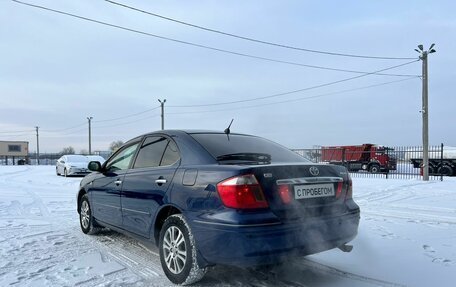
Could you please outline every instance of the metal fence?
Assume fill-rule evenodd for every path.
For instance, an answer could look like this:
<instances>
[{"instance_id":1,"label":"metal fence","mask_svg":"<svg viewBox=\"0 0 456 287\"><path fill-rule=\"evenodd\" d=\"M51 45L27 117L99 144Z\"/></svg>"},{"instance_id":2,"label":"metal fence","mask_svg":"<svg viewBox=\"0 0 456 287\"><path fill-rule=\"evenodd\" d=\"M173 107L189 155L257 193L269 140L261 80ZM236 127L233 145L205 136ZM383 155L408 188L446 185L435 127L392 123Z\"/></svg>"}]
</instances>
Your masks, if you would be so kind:
<instances>
[{"instance_id":1,"label":"metal fence","mask_svg":"<svg viewBox=\"0 0 456 287\"><path fill-rule=\"evenodd\" d=\"M28 163L31 165L56 165L57 160L63 155L60 153L40 153L38 159L36 153L30 153L29 156Z\"/></svg>"},{"instance_id":2,"label":"metal fence","mask_svg":"<svg viewBox=\"0 0 456 287\"><path fill-rule=\"evenodd\" d=\"M2 156L0 156L0 165L21 165L26 164L26 158L22 157L3 156Z\"/></svg>"},{"instance_id":3,"label":"metal fence","mask_svg":"<svg viewBox=\"0 0 456 287\"><path fill-rule=\"evenodd\" d=\"M31 153L27 155L29 156L23 157L14 157L8 156L10 157L3 156L5 157L0 157L0 165L25 165L23 164L30 165L55 165L57 160L63 155L59 153L40 153L38 159L36 153Z\"/></svg>"},{"instance_id":4,"label":"metal fence","mask_svg":"<svg viewBox=\"0 0 456 287\"><path fill-rule=\"evenodd\" d=\"M418 146L380 147L361 145L363 146L341 147L320 147L292 150L311 161L317 163L328 163L346 166L352 177L371 178L421 179L423 172L422 162L423 148ZM429 146L429 174L431 180L442 180L446 176L456 176L456 149L445 148L442 143L440 146ZM36 153L30 153L26 158L18 157L4 157L0 158L0 165L15 165L19 164L42 165L55 165L57 160L63 155L59 153L41 153L38 160ZM97 154L105 158L109 157L110 151Z\"/></svg>"},{"instance_id":5,"label":"metal fence","mask_svg":"<svg viewBox=\"0 0 456 287\"><path fill-rule=\"evenodd\" d=\"M311 161L317 163L328 163L342 165L348 169L352 177L371 178L375 178L412 179L416 178L421 179L423 174L423 167L422 162L423 148L419 146L379 147L363 145L362 146L340 147L321 147L305 149L294 149L292 150ZM444 176L456 176L456 150L451 150L451 152L442 145L429 147L429 174L431 180L443 180Z\"/></svg>"},{"instance_id":6,"label":"metal fence","mask_svg":"<svg viewBox=\"0 0 456 287\"><path fill-rule=\"evenodd\" d=\"M36 153L29 153L27 157L0 157L0 165L20 165L24 164L31 165L55 165L57 161L62 155L61 153L40 153L38 157ZM111 152L94 152L93 155L99 155L106 159L111 155Z\"/></svg>"}]
</instances>

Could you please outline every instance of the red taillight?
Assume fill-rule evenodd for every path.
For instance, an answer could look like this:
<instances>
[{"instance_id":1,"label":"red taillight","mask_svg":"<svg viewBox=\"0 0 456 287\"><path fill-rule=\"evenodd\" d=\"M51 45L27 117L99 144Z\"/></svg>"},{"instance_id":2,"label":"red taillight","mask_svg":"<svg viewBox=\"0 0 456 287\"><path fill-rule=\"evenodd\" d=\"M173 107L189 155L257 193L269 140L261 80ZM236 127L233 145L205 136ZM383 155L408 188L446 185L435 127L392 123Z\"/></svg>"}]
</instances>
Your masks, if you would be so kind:
<instances>
[{"instance_id":1,"label":"red taillight","mask_svg":"<svg viewBox=\"0 0 456 287\"><path fill-rule=\"evenodd\" d=\"M261 187L256 179L254 175L250 174L251 175L246 175L230 178L221 182L217 184L217 190L224 205L227 207L239 209L245 209L266 208L269 206L265 198Z\"/></svg>"},{"instance_id":2,"label":"red taillight","mask_svg":"<svg viewBox=\"0 0 456 287\"><path fill-rule=\"evenodd\" d=\"M350 176L349 175L348 184L345 200L353 198L352 197L352 180Z\"/></svg>"},{"instance_id":3,"label":"red taillight","mask_svg":"<svg viewBox=\"0 0 456 287\"><path fill-rule=\"evenodd\" d=\"M281 199L284 204L289 204L291 201L291 195L289 190L289 186L287 185L279 185L278 188L279 194Z\"/></svg>"},{"instance_id":4,"label":"red taillight","mask_svg":"<svg viewBox=\"0 0 456 287\"><path fill-rule=\"evenodd\" d=\"M336 198L339 198L342 191L343 184L342 180L341 182L338 182L337 187L336 194Z\"/></svg>"}]
</instances>

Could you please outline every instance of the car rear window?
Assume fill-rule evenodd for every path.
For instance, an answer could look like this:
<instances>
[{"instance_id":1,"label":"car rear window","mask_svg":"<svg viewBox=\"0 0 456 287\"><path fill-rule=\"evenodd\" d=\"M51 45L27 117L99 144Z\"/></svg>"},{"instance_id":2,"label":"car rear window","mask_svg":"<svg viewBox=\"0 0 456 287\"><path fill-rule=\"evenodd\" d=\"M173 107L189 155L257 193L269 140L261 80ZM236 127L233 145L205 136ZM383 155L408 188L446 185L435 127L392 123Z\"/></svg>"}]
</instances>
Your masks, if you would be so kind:
<instances>
[{"instance_id":1,"label":"car rear window","mask_svg":"<svg viewBox=\"0 0 456 287\"><path fill-rule=\"evenodd\" d=\"M258 158L267 158L269 162L276 163L303 162L309 162L309 161L292 151L278 144L266 139L258 137L246 135L232 134L228 135L220 133L192 133L191 136L198 142L216 159L221 159L226 160L230 158L226 155L237 155L237 157L233 157L233 159L246 159L245 155L259 155ZM249 157L251 163L256 157ZM262 164L267 162L258 162Z\"/></svg>"}]
</instances>

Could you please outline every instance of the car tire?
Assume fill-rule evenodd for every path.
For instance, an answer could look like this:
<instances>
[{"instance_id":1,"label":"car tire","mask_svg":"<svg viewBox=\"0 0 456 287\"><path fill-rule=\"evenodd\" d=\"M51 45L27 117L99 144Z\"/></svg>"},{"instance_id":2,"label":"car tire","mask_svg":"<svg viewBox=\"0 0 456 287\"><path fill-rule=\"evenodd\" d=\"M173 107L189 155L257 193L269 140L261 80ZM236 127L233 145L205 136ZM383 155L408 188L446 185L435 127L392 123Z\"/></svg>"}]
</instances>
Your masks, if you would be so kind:
<instances>
[{"instance_id":1,"label":"car tire","mask_svg":"<svg viewBox=\"0 0 456 287\"><path fill-rule=\"evenodd\" d=\"M175 214L166 219L160 232L159 245L160 261L165 274L169 280L175 284L188 285L196 282L202 279L206 273L207 269L198 267L197 250L194 237L187 222L181 214Z\"/></svg>"},{"instance_id":2,"label":"car tire","mask_svg":"<svg viewBox=\"0 0 456 287\"><path fill-rule=\"evenodd\" d=\"M377 164L372 164L369 168L369 172L374 173L376 173L380 172L380 166Z\"/></svg>"},{"instance_id":3,"label":"car tire","mask_svg":"<svg viewBox=\"0 0 456 287\"><path fill-rule=\"evenodd\" d=\"M101 227L95 223L92 213L91 207L88 198L87 194L84 194L81 199L79 214L81 230L83 231L83 233L91 235L95 234L101 230Z\"/></svg>"},{"instance_id":4,"label":"car tire","mask_svg":"<svg viewBox=\"0 0 456 287\"><path fill-rule=\"evenodd\" d=\"M58 172L58 168L56 166L56 175L58 176L62 175Z\"/></svg>"}]
</instances>

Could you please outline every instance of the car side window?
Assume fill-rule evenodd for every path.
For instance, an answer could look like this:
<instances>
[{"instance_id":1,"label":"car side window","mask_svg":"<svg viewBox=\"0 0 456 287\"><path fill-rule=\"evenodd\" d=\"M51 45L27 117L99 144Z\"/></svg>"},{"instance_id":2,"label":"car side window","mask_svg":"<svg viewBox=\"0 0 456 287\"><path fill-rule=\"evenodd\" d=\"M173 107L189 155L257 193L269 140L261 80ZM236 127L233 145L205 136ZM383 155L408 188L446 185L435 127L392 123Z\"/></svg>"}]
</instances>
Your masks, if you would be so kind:
<instances>
[{"instance_id":1,"label":"car side window","mask_svg":"<svg viewBox=\"0 0 456 287\"><path fill-rule=\"evenodd\" d=\"M165 152L161 161L160 166L167 166L172 165L177 162L180 158L180 157L177 146L172 140L169 140Z\"/></svg>"},{"instance_id":2,"label":"car side window","mask_svg":"<svg viewBox=\"0 0 456 287\"><path fill-rule=\"evenodd\" d=\"M168 142L167 138L155 136L150 137L146 138L139 152L133 167L134 168L156 167L159 166L165 150L167 146Z\"/></svg>"},{"instance_id":3,"label":"car side window","mask_svg":"<svg viewBox=\"0 0 456 287\"><path fill-rule=\"evenodd\" d=\"M107 162L106 166L106 170L114 171L119 170L124 170L129 168L130 164L131 161L136 151L139 144L137 143L123 149L115 156Z\"/></svg>"}]
</instances>

